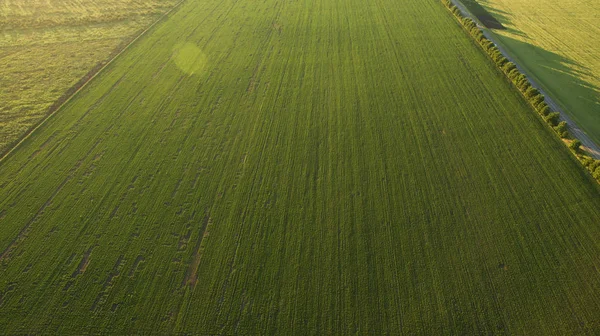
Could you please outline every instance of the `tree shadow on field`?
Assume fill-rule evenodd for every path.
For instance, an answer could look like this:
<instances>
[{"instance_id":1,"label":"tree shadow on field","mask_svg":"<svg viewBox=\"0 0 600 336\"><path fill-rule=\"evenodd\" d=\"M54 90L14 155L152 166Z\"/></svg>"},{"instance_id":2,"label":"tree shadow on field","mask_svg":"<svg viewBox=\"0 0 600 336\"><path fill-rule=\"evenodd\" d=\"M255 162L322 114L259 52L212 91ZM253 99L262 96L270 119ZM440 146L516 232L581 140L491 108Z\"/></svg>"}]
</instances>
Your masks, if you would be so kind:
<instances>
[{"instance_id":1,"label":"tree shadow on field","mask_svg":"<svg viewBox=\"0 0 600 336\"><path fill-rule=\"evenodd\" d=\"M490 12L477 1L475 0L460 0L465 7L487 28L492 29L504 30L506 29L504 25Z\"/></svg>"},{"instance_id":2,"label":"tree shadow on field","mask_svg":"<svg viewBox=\"0 0 600 336\"><path fill-rule=\"evenodd\" d=\"M498 9L491 6L488 0L460 0L466 7L486 25L486 28L493 29L502 30L512 34L526 38L529 38L525 33L515 29L512 20L512 14L503 10ZM490 25L483 21L481 19L480 15L487 19Z\"/></svg>"},{"instance_id":3,"label":"tree shadow on field","mask_svg":"<svg viewBox=\"0 0 600 336\"><path fill-rule=\"evenodd\" d=\"M582 128L598 143L600 139L600 87L583 79L592 75L588 67L576 61L526 42L505 35L495 34L501 45L520 66L524 67L528 76L532 76L534 81L543 87L553 100L564 108L577 122L578 126Z\"/></svg>"},{"instance_id":4,"label":"tree shadow on field","mask_svg":"<svg viewBox=\"0 0 600 336\"><path fill-rule=\"evenodd\" d=\"M492 16L502 25L503 29L490 29L505 51L516 61L519 66L523 67L527 74L550 95L553 101L561 105L574 120L596 143L600 143L600 88L584 79L594 77L589 68L583 64L530 43L531 39L526 33L519 30L513 23L511 13L493 7L490 0L459 0L474 14L473 10L477 10ZM471 9L468 4L472 5L475 9Z\"/></svg>"}]
</instances>

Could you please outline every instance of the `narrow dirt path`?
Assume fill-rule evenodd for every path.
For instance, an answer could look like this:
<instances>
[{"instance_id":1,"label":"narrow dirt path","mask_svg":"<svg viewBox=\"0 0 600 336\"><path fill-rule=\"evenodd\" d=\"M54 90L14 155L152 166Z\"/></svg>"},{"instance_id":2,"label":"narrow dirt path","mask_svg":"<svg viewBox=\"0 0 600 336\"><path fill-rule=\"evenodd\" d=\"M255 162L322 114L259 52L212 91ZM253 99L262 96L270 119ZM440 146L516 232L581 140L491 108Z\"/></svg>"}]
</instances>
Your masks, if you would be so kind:
<instances>
[{"instance_id":1,"label":"narrow dirt path","mask_svg":"<svg viewBox=\"0 0 600 336\"><path fill-rule=\"evenodd\" d=\"M566 122L572 135L581 141L583 149L591 156L596 159L600 159L600 148L575 122L552 98L532 77L525 68L520 65L498 42L495 36L486 28L482 24L477 18L468 11L464 5L457 0L451 0L454 5L456 5L463 15L472 19L482 31L485 37L492 41L500 51L509 61L514 63L519 71L527 77L533 87L539 90L540 93L544 95L546 103L549 105L552 110L558 112L560 115L560 120Z\"/></svg>"},{"instance_id":2,"label":"narrow dirt path","mask_svg":"<svg viewBox=\"0 0 600 336\"><path fill-rule=\"evenodd\" d=\"M136 42L155 26L173 12L180 7L180 6L185 0L181 0L175 4L166 12L159 16L159 18L152 23L138 34L127 44L112 57L104 62L105 63L84 82L58 106L53 110L49 112L46 116L24 134L17 143L7 148L4 153L0 152L0 164L8 157L38 129L48 120L65 106L75 96L81 91L95 78L114 62L113 61L126 51Z\"/></svg>"}]
</instances>

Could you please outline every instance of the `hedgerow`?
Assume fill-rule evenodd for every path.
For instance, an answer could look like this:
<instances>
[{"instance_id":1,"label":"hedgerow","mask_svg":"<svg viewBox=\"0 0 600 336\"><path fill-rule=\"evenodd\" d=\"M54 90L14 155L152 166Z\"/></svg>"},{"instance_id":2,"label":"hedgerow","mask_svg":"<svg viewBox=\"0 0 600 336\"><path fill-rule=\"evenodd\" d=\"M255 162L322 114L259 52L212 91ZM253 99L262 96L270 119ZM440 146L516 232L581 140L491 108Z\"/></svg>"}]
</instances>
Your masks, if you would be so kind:
<instances>
[{"instance_id":1,"label":"hedgerow","mask_svg":"<svg viewBox=\"0 0 600 336\"><path fill-rule=\"evenodd\" d=\"M546 103L543 95L531 83L525 74L521 73L516 65L505 57L496 45L484 35L483 31L478 26L472 19L464 16L458 8L449 0L442 0L443 3L456 18L479 46L487 53L490 58L513 84L533 108L558 136L562 139L571 139L571 135L567 129L567 123L564 121L560 121L560 114L551 110L550 106ZM600 183L600 160L595 160L581 151L582 142L578 139L574 139L568 143L568 147L579 160L589 171L596 180Z\"/></svg>"}]
</instances>

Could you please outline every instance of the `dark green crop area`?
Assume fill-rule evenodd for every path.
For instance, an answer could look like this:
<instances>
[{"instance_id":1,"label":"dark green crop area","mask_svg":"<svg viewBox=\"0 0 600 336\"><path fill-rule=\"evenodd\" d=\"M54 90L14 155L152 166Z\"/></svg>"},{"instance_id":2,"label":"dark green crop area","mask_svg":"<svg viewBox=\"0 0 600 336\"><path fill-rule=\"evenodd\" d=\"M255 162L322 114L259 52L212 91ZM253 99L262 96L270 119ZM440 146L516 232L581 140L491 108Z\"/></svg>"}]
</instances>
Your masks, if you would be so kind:
<instances>
[{"instance_id":1,"label":"dark green crop area","mask_svg":"<svg viewBox=\"0 0 600 336\"><path fill-rule=\"evenodd\" d=\"M188 0L168 19L129 49L0 165L0 326L3 333L74 335L89 334L348 334L512 334L527 335L591 333L600 331L600 191L595 183L438 1L396 0L312 0L278 1Z\"/></svg>"}]
</instances>

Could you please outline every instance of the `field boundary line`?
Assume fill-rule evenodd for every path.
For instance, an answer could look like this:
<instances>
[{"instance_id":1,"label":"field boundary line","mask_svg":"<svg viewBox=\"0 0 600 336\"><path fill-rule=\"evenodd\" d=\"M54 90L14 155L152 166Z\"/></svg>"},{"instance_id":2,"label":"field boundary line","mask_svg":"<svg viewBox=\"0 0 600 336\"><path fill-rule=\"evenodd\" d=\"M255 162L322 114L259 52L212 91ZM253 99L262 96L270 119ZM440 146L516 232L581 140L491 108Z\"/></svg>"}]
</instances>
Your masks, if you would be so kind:
<instances>
[{"instance_id":1,"label":"field boundary line","mask_svg":"<svg viewBox=\"0 0 600 336\"><path fill-rule=\"evenodd\" d=\"M153 28L181 6L186 0L179 0L173 7L163 14L151 24L143 30L112 57L109 59L96 71L86 80L71 94L64 98L65 100L52 110L34 126L27 131L14 145L10 146L5 153L0 153L0 165L27 140L53 116L58 112L66 105L95 78L99 75L108 67L120 56L125 52L136 42L144 36ZM81 78L84 78L90 73L88 73ZM59 101L62 97L55 101Z\"/></svg>"},{"instance_id":2,"label":"field boundary line","mask_svg":"<svg viewBox=\"0 0 600 336\"><path fill-rule=\"evenodd\" d=\"M478 18L474 15L464 6L460 0L450 0L460 11L464 16L469 18L475 22L485 37L493 43L508 61L513 62L521 74L525 75L532 87L536 88L544 97L547 104L551 107L553 111L558 112L560 116L560 120L566 122L575 139L579 139L583 146L590 156L596 159L600 159L600 146L587 135L577 124L560 104L556 103L557 99L546 90L539 80L525 67L520 64L511 53L507 52L506 46L498 41L494 33L484 26ZM524 94L519 91L522 95Z\"/></svg>"}]
</instances>

